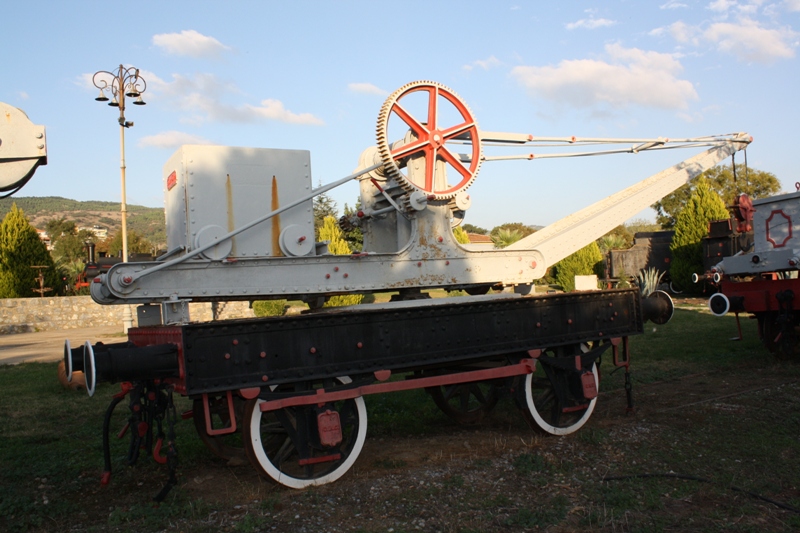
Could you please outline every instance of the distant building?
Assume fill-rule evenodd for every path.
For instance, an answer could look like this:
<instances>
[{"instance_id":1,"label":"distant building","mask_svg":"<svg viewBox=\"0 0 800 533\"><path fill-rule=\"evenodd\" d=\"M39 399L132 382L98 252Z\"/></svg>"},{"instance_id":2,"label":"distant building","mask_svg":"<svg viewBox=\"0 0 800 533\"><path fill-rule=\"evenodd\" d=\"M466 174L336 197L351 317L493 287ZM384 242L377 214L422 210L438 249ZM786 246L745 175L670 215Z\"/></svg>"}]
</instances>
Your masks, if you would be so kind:
<instances>
[{"instance_id":1,"label":"distant building","mask_svg":"<svg viewBox=\"0 0 800 533\"><path fill-rule=\"evenodd\" d=\"M98 239L103 240L108 237L108 229L97 225L95 225L90 228L88 227L77 227L78 231L82 231L84 230L93 233Z\"/></svg>"},{"instance_id":2,"label":"distant building","mask_svg":"<svg viewBox=\"0 0 800 533\"><path fill-rule=\"evenodd\" d=\"M43 230L37 229L37 233L41 241L45 244L48 251L52 251L53 247L50 236L48 235L47 231Z\"/></svg>"},{"instance_id":3,"label":"distant building","mask_svg":"<svg viewBox=\"0 0 800 533\"><path fill-rule=\"evenodd\" d=\"M490 236L486 235L471 233L467 233L469 240L469 244L465 245L466 248L474 251L489 250L494 250L494 244Z\"/></svg>"}]
</instances>

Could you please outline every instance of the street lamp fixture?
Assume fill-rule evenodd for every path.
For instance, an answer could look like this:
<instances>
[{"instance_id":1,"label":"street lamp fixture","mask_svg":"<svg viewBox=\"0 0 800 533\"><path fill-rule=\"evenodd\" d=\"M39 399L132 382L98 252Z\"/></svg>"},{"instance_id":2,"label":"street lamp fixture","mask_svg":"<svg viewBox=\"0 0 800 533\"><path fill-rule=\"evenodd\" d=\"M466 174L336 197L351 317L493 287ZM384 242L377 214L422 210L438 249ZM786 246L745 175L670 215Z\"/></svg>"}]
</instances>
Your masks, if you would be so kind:
<instances>
[{"instance_id":1,"label":"street lamp fixture","mask_svg":"<svg viewBox=\"0 0 800 533\"><path fill-rule=\"evenodd\" d=\"M135 123L126 121L125 116L125 98L136 98L133 105L145 105L142 95L146 90L146 81L140 74L138 68L120 66L114 71L97 71L93 77L93 83L99 90L99 95L94 100L101 102L108 102L109 106L119 108L120 142L121 161L120 165L121 173L121 213L122 247L123 262L128 262L127 229L126 186L125 179L125 153L124 132L126 128L132 127ZM125 333L132 326L133 322L130 306L126 305L123 312L124 329ZM110 103L107 94L111 96Z\"/></svg>"}]
</instances>

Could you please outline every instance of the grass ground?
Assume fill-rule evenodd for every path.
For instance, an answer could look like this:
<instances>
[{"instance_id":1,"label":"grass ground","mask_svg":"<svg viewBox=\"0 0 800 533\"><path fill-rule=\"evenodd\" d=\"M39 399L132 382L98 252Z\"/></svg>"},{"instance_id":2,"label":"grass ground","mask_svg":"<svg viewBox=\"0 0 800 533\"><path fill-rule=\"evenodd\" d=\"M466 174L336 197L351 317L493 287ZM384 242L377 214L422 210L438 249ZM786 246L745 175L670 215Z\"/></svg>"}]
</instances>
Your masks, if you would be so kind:
<instances>
[{"instance_id":1,"label":"grass ground","mask_svg":"<svg viewBox=\"0 0 800 533\"><path fill-rule=\"evenodd\" d=\"M714 318L698 305L682 304L669 325L646 325L646 333L631 340L636 415L625 415L624 377L605 362L598 408L585 428L566 438L546 438L530 431L508 397L501 400L492 416L477 426L459 427L441 414L423 390L368 397L369 433L365 449L352 471L334 484L298 492L276 487L257 477L248 465L228 465L210 455L196 435L190 421L178 422L179 483L160 506L150 501L166 480L166 470L143 457L135 467L124 466L127 439L113 442L114 475L110 486L100 488L102 415L117 386L101 385L93 398L61 388L56 378L56 365L36 363L0 367L0 531L394 531L436 531L466 533L484 531L794 531L800 529L800 515L767 500L800 510L800 364L778 363L759 345L753 321L743 320L744 341L731 342L737 330L732 317ZM112 428L124 424L123 408ZM191 407L187 399L181 399L179 411Z\"/></svg>"}]
</instances>

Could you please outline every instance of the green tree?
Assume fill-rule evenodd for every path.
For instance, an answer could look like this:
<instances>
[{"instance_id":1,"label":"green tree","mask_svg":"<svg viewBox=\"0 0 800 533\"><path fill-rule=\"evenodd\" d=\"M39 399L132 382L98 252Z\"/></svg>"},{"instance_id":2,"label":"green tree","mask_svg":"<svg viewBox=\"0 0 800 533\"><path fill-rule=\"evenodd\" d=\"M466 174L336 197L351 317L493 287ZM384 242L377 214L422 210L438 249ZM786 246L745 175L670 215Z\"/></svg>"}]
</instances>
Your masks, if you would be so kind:
<instances>
[{"instance_id":1,"label":"green tree","mask_svg":"<svg viewBox=\"0 0 800 533\"><path fill-rule=\"evenodd\" d=\"M313 211L315 232L317 241L324 240L320 238L319 233L320 229L323 225L326 217L338 218L338 208L336 202L329 196L325 192L314 197L313 202ZM322 186L321 182L317 185Z\"/></svg>"},{"instance_id":2,"label":"green tree","mask_svg":"<svg viewBox=\"0 0 800 533\"><path fill-rule=\"evenodd\" d=\"M470 224L463 224L463 228L467 233L471 233L476 234L485 235L489 234L489 230Z\"/></svg>"},{"instance_id":3,"label":"green tree","mask_svg":"<svg viewBox=\"0 0 800 533\"><path fill-rule=\"evenodd\" d=\"M622 236L614 234L607 234L600 238L596 241L602 253L605 254L612 250L624 250L630 248L630 243Z\"/></svg>"},{"instance_id":4,"label":"green tree","mask_svg":"<svg viewBox=\"0 0 800 533\"><path fill-rule=\"evenodd\" d=\"M69 220L63 217L59 219L55 218L51 218L46 221L44 228L51 240L51 245L55 246L63 236L73 235L77 233L77 229L75 221Z\"/></svg>"},{"instance_id":5,"label":"green tree","mask_svg":"<svg viewBox=\"0 0 800 533\"><path fill-rule=\"evenodd\" d=\"M56 262L61 263L72 263L77 262L84 263L86 258L86 241L96 242L97 238L91 231L85 230L81 230L70 234L64 234L54 243L53 250L53 256Z\"/></svg>"},{"instance_id":6,"label":"green tree","mask_svg":"<svg viewBox=\"0 0 800 533\"><path fill-rule=\"evenodd\" d=\"M326 216L324 220L319 232L320 241L329 241L328 250L331 254L338 255L346 255L352 253L348 244L343 238L342 233L335 218L331 216ZM327 300L324 305L326 307L331 307L353 305L359 304L363 299L363 295L357 294L355 295L342 295L334 296Z\"/></svg>"},{"instance_id":7,"label":"green tree","mask_svg":"<svg viewBox=\"0 0 800 533\"><path fill-rule=\"evenodd\" d=\"M633 243L633 236L624 225L619 225L597 240L601 253L605 254L610 250L617 250L630 248Z\"/></svg>"},{"instance_id":8,"label":"green tree","mask_svg":"<svg viewBox=\"0 0 800 533\"><path fill-rule=\"evenodd\" d=\"M51 295L59 293L62 284L53 260L44 244L39 237L37 232L30 224L24 213L14 203L0 225L0 298L22 298L38 296L33 289L40 287L37 279L38 270L30 267L35 266L42 266L47 267L41 271L44 277L44 286L52 289Z\"/></svg>"},{"instance_id":9,"label":"green tree","mask_svg":"<svg viewBox=\"0 0 800 533\"><path fill-rule=\"evenodd\" d=\"M503 230L516 231L521 235L520 238L526 237L536 231L534 227L523 224L519 222L515 222L513 223L505 223L495 227L490 231L490 236L493 237Z\"/></svg>"},{"instance_id":10,"label":"green tree","mask_svg":"<svg viewBox=\"0 0 800 533\"><path fill-rule=\"evenodd\" d=\"M128 254L144 254L153 253L153 246L147 239L137 232L132 230L128 230L127 234ZM119 256L122 249L122 236L121 231L115 234L108 242L107 247L109 256L114 257Z\"/></svg>"},{"instance_id":11,"label":"green tree","mask_svg":"<svg viewBox=\"0 0 800 533\"><path fill-rule=\"evenodd\" d=\"M453 233L455 238L458 243L463 244L469 244L469 236L462 226L458 226L453 229Z\"/></svg>"},{"instance_id":12,"label":"green tree","mask_svg":"<svg viewBox=\"0 0 800 533\"><path fill-rule=\"evenodd\" d=\"M636 218L638 219L633 219L625 223L624 226L630 235L634 235L638 232L650 232L661 231L663 228L658 224L642 218Z\"/></svg>"},{"instance_id":13,"label":"green tree","mask_svg":"<svg viewBox=\"0 0 800 533\"><path fill-rule=\"evenodd\" d=\"M357 226L352 226L351 228L342 230L343 237L350 247L353 252L361 252L363 249L363 232L361 228ZM345 203L344 210L345 219L349 219L359 211L361 207L361 203L360 198L358 198L354 208L350 208L347 203Z\"/></svg>"},{"instance_id":14,"label":"green tree","mask_svg":"<svg viewBox=\"0 0 800 533\"><path fill-rule=\"evenodd\" d=\"M725 204L719 196L709 185L704 178L697 182L685 208L679 212L675 225L675 234L670 245L672 256L670 275L673 281L678 287L691 292L699 292L700 287L690 282L692 273L703 273L702 239L708 234L708 225L710 221L724 219L729 217Z\"/></svg>"},{"instance_id":15,"label":"green tree","mask_svg":"<svg viewBox=\"0 0 800 533\"><path fill-rule=\"evenodd\" d=\"M595 274L602 278L603 272L603 256L597 242L593 242L558 262L551 267L554 280L566 293L575 290L575 284L574 277L577 275L588 275Z\"/></svg>"},{"instance_id":16,"label":"green tree","mask_svg":"<svg viewBox=\"0 0 800 533\"><path fill-rule=\"evenodd\" d=\"M672 229L677 222L677 216L689 199L701 179L705 179L709 188L721 198L724 205L731 206L738 195L744 193L754 200L771 196L779 192L781 188L780 182L772 173L751 168L745 169L744 164L736 164L736 178L734 182L734 173L730 166L718 165L704 172L651 206L657 213L657 222L665 229ZM721 218L728 218L727 214Z\"/></svg>"}]
</instances>

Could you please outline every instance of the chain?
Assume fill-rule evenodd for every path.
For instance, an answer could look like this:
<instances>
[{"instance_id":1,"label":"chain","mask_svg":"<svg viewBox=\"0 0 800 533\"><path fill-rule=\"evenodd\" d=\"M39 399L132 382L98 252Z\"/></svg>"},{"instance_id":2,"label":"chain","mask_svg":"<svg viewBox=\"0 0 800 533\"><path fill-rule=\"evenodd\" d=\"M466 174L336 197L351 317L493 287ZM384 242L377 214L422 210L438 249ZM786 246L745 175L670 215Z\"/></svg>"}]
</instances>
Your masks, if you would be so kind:
<instances>
[{"instance_id":1,"label":"chain","mask_svg":"<svg viewBox=\"0 0 800 533\"><path fill-rule=\"evenodd\" d=\"M167 401L161 416L165 415L167 423L167 432L166 436L167 440L167 464L169 475L168 481L157 495L152 499L156 502L163 501L173 486L178 482L176 474L178 460L176 442L175 424L177 420L177 414L173 399L173 388L170 386L165 387L167 394ZM159 428L161 428L161 424L159 420Z\"/></svg>"},{"instance_id":2,"label":"chain","mask_svg":"<svg viewBox=\"0 0 800 533\"><path fill-rule=\"evenodd\" d=\"M144 428L143 424L147 424L147 422L142 420L142 408L143 389L142 385L138 384L130 391L129 405L130 413L128 424L131 435L127 458L127 464L132 467L138 460L143 438L141 432ZM147 428L149 432L149 425Z\"/></svg>"},{"instance_id":3,"label":"chain","mask_svg":"<svg viewBox=\"0 0 800 533\"><path fill-rule=\"evenodd\" d=\"M631 413L635 412L632 391L632 384L630 376L630 373L626 367L625 378L625 388L628 405L626 409L626 413Z\"/></svg>"}]
</instances>

